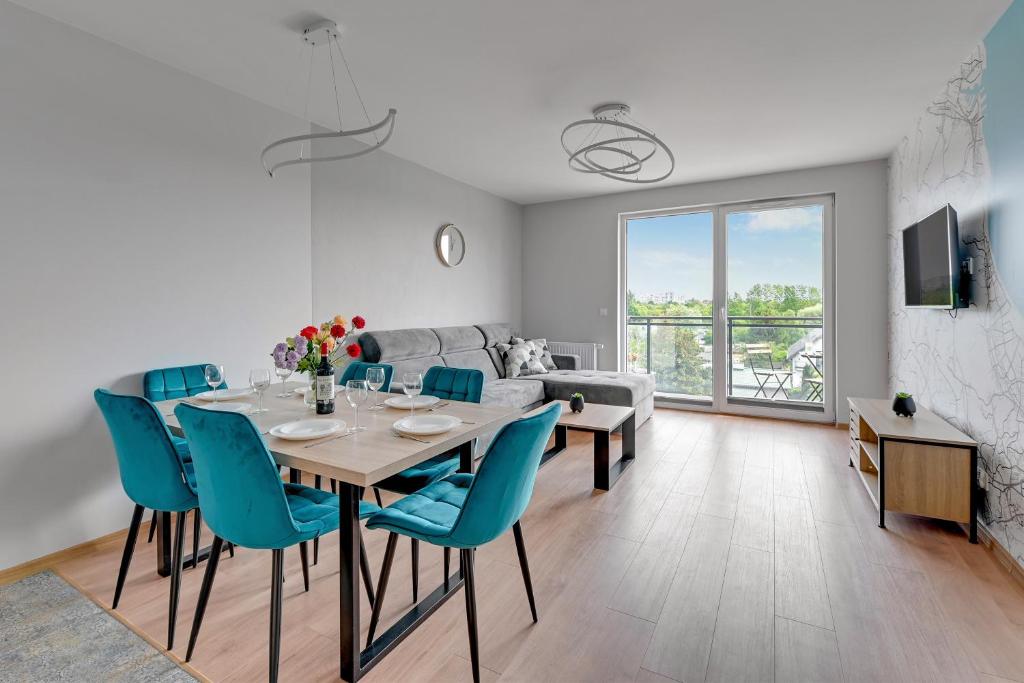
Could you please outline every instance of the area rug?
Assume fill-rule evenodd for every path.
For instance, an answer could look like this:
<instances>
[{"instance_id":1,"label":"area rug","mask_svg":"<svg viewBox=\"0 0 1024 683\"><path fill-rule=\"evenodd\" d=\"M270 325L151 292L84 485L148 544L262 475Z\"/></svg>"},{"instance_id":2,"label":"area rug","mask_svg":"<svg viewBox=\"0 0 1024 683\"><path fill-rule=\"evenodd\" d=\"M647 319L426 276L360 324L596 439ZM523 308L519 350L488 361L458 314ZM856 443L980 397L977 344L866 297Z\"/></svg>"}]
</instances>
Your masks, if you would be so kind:
<instances>
[{"instance_id":1,"label":"area rug","mask_svg":"<svg viewBox=\"0 0 1024 683\"><path fill-rule=\"evenodd\" d=\"M45 571L0 588L0 681L118 681L174 683L195 680L191 675L55 574Z\"/></svg>"}]
</instances>

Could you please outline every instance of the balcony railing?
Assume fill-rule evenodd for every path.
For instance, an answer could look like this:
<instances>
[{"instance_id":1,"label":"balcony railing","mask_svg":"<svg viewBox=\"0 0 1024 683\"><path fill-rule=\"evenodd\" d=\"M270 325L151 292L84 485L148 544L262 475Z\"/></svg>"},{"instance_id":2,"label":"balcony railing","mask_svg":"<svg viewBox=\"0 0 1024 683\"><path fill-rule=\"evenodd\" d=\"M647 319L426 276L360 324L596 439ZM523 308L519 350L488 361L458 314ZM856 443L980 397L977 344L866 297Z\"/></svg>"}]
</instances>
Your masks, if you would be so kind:
<instances>
[{"instance_id":1,"label":"balcony railing","mask_svg":"<svg viewBox=\"0 0 1024 683\"><path fill-rule=\"evenodd\" d=\"M727 345L730 357L728 372L728 394L732 397L788 402L823 403L822 317L729 316L727 322ZM711 316L629 316L627 331L627 372L655 374L657 393L694 398L709 399L713 391L712 363L713 359L712 320Z\"/></svg>"}]
</instances>

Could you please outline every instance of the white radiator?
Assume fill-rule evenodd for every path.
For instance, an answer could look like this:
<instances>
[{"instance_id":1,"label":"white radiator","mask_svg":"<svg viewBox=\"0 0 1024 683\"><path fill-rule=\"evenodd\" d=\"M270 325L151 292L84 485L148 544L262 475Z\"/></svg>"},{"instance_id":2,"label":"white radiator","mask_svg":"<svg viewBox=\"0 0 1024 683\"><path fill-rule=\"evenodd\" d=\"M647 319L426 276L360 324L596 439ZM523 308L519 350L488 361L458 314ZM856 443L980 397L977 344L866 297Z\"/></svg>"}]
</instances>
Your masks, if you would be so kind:
<instances>
[{"instance_id":1,"label":"white radiator","mask_svg":"<svg viewBox=\"0 0 1024 683\"><path fill-rule=\"evenodd\" d=\"M558 355L579 355L581 363L579 369L588 370L597 370L597 353L600 348L604 348L602 344L586 342L562 342L548 341L547 343L550 353Z\"/></svg>"}]
</instances>

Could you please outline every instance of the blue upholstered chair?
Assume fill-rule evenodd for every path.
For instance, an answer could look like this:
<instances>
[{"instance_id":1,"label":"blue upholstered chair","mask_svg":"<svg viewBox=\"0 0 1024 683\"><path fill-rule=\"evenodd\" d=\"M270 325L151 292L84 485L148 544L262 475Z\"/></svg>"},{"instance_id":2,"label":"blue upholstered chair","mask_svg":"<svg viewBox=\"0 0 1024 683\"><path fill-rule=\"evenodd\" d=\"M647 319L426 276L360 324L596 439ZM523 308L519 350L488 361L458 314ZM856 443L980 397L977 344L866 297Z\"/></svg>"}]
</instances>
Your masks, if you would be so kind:
<instances>
[{"instance_id":1,"label":"blue upholstered chair","mask_svg":"<svg viewBox=\"0 0 1024 683\"><path fill-rule=\"evenodd\" d=\"M480 403L485 376L480 370L433 366L424 374L421 395L435 396L443 400L451 400ZM447 452L436 456L385 479L375 485L374 492L378 505L382 505L379 489L406 495L413 493L454 472L460 466L458 453ZM418 601L418 580L419 546L417 539L411 538L413 601Z\"/></svg>"},{"instance_id":2,"label":"blue upholstered chair","mask_svg":"<svg viewBox=\"0 0 1024 683\"><path fill-rule=\"evenodd\" d=\"M94 397L107 423L116 451L122 485L126 494L135 504L117 580L112 608L117 608L131 561L144 509L149 508L156 511L177 513L173 546L167 644L168 650L173 647L182 565L182 549L187 511L195 509L198 504L192 464L183 461L163 418L151 401L141 397L115 394L103 389L96 389Z\"/></svg>"},{"instance_id":3,"label":"blue upholstered chair","mask_svg":"<svg viewBox=\"0 0 1024 683\"><path fill-rule=\"evenodd\" d=\"M276 681L280 656L280 639L282 608L283 554L285 548L298 544L302 558L304 587L309 590L307 542L337 529L339 524L339 503L336 495L299 484L283 484L276 464L254 424L243 414L212 411L182 403L176 406L175 413L186 435L193 458L198 501L208 525L215 535L196 609L186 659L191 659L215 577L222 545L226 541L243 547L272 550L270 645L270 681ZM372 604L374 600L365 549L360 558L364 581ZM360 501L360 519L380 511L374 504Z\"/></svg>"},{"instance_id":4,"label":"blue upholstered chair","mask_svg":"<svg viewBox=\"0 0 1024 683\"><path fill-rule=\"evenodd\" d=\"M538 620L521 526L519 521L531 498L537 471L547 442L561 413L560 405L555 403L528 417L522 418L503 427L494 438L476 474L462 473L453 474L397 501L368 519L367 528L390 531L369 629L367 647L372 642L381 612L398 535L403 535L449 549L458 547L465 585L467 616L474 680L479 682L479 660L477 634L473 549L492 541L512 527L533 620Z\"/></svg>"},{"instance_id":5,"label":"blue upholstered chair","mask_svg":"<svg viewBox=\"0 0 1024 683\"><path fill-rule=\"evenodd\" d=\"M171 399L184 398L211 390L205 378L205 364L188 366L165 368L147 371L143 378L144 396L149 400L155 402ZM186 439L172 435L172 440L185 462L190 462ZM201 527L201 521L198 514L194 518L193 537L193 558L198 548L199 531ZM156 511L154 511L151 523L147 542L152 542L156 526ZM227 383L223 382L217 389L227 389Z\"/></svg>"}]
</instances>

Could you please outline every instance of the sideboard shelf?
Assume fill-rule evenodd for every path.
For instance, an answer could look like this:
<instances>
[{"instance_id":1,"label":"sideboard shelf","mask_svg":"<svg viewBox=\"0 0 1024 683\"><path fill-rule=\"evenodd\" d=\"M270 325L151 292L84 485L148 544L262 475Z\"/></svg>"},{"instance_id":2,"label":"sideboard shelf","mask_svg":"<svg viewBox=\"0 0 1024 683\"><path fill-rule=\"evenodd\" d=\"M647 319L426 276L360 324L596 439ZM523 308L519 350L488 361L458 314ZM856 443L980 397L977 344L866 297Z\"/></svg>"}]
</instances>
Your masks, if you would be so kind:
<instances>
[{"instance_id":1,"label":"sideboard shelf","mask_svg":"<svg viewBox=\"0 0 1024 683\"><path fill-rule=\"evenodd\" d=\"M849 398L850 465L856 471L879 515L878 527L885 528L885 513L890 511L958 522L967 526L970 542L977 543L977 443L932 412L920 408L913 418L900 418L893 413L887 401L877 399Z\"/></svg>"}]
</instances>

